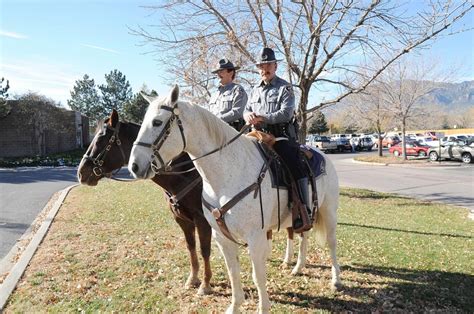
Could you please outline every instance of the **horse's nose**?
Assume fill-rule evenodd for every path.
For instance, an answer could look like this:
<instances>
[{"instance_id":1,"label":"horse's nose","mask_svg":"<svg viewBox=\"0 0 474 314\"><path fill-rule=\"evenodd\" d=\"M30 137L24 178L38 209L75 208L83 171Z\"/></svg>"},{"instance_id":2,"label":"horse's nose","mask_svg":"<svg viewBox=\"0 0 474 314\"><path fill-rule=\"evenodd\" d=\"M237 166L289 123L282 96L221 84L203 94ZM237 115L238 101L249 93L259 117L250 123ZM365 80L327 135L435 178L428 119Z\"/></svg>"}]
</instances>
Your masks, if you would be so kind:
<instances>
[{"instance_id":1,"label":"horse's nose","mask_svg":"<svg viewBox=\"0 0 474 314\"><path fill-rule=\"evenodd\" d=\"M139 169L138 165L135 163L133 163L132 166L132 171L133 173L137 173Z\"/></svg>"}]
</instances>

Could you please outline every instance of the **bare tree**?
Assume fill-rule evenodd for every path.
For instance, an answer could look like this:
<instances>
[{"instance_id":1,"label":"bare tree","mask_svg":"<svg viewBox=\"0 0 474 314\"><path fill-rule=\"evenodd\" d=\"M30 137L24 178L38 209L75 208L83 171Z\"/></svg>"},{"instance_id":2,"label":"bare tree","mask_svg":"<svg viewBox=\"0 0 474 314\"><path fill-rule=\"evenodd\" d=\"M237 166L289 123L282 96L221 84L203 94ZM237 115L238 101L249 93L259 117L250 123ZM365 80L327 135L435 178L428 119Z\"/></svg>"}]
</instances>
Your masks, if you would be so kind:
<instances>
[{"instance_id":1,"label":"bare tree","mask_svg":"<svg viewBox=\"0 0 474 314\"><path fill-rule=\"evenodd\" d=\"M368 129L376 132L378 136L378 140L377 147L379 156L383 156L382 141L384 137L383 135L385 131L394 125L393 117L389 113L389 111L381 95L382 91L379 85L373 84L364 91L349 98L352 105L350 110L352 119L357 125L359 129Z\"/></svg>"},{"instance_id":2,"label":"bare tree","mask_svg":"<svg viewBox=\"0 0 474 314\"><path fill-rule=\"evenodd\" d=\"M384 0L361 1L347 0L284 1L280 0L212 1L174 0L162 5L148 6L150 10L157 11L160 21L158 25L152 25L153 32L142 27L131 31L155 46L161 62L174 70L177 58L195 69L198 58L209 61L223 55L231 56L249 72L254 71L249 65L255 62L255 57L263 46L273 47L283 55L286 66L286 78L300 89L297 113L302 125L300 137L306 133L306 122L307 114L336 103L349 96L363 90L371 83L389 66L403 55L417 48L423 48L471 11L474 5L468 1L433 0L422 6ZM313 87L338 91L310 109L308 102ZM206 50L193 49L196 45L205 42Z\"/></svg>"},{"instance_id":3,"label":"bare tree","mask_svg":"<svg viewBox=\"0 0 474 314\"><path fill-rule=\"evenodd\" d=\"M398 60L385 70L383 74L379 76L375 84L379 90L378 97L384 103L385 109L393 117L400 128L402 135L402 156L406 160L406 141L405 136L408 125L414 121L421 119L430 114L431 108L421 101L423 98L439 86L439 82L446 81L450 74L445 69L442 76L438 71L441 70L434 63L412 58L413 59L402 59Z\"/></svg>"}]
</instances>

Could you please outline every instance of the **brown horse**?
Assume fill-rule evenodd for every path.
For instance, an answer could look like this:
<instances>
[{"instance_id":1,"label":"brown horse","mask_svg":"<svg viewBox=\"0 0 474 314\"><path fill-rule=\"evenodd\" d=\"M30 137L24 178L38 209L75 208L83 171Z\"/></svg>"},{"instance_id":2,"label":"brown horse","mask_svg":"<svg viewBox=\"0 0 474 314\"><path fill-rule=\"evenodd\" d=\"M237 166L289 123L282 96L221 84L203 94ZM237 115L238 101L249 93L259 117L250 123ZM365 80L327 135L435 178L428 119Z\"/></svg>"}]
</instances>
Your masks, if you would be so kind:
<instances>
[{"instance_id":1,"label":"brown horse","mask_svg":"<svg viewBox=\"0 0 474 314\"><path fill-rule=\"evenodd\" d=\"M198 294L207 294L211 293L210 281L212 274L209 261L211 249L211 228L203 215L201 203L202 181L191 161L189 164L180 166L173 175L155 175L151 180L163 188L175 220L184 232L188 251L190 255L191 272L184 286L188 289L200 285ZM112 173L128 163L133 143L137 137L140 126L132 123L120 122L117 111L113 110L110 116L104 123L104 127L98 130L79 166L77 174L79 182L94 187L102 177L110 177ZM199 264L196 252L196 243L195 234L196 228L199 237L201 253L204 263L204 277L201 285L198 276ZM185 154L177 158L173 163L177 164L191 159Z\"/></svg>"}]
</instances>

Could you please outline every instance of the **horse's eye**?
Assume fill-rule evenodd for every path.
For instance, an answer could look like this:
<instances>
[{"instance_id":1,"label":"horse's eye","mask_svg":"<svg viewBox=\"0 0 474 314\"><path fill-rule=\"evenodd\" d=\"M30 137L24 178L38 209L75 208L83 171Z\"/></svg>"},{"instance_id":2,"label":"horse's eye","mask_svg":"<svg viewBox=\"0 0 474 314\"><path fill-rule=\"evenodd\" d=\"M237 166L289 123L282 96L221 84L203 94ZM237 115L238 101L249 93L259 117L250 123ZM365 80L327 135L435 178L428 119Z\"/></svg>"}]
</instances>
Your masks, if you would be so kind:
<instances>
[{"instance_id":1,"label":"horse's eye","mask_svg":"<svg viewBox=\"0 0 474 314\"><path fill-rule=\"evenodd\" d=\"M163 122L161 120L155 119L157 120L153 120L153 127L157 127L161 126Z\"/></svg>"}]
</instances>

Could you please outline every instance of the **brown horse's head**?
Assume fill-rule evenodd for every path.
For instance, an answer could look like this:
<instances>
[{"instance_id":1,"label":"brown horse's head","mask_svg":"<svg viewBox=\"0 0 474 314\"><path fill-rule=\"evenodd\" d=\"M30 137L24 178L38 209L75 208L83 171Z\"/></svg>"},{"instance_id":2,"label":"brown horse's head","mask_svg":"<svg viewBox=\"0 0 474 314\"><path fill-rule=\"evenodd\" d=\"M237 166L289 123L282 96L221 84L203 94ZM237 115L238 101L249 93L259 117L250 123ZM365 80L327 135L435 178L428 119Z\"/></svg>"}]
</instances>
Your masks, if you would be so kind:
<instances>
[{"instance_id":1,"label":"brown horse's head","mask_svg":"<svg viewBox=\"0 0 474 314\"><path fill-rule=\"evenodd\" d=\"M119 169L128 162L129 157L133 142L138 134L139 126L132 128L131 124L119 122L118 112L114 109L109 118L102 122L99 122L95 136L91 143L78 168L77 174L78 180L81 184L85 184L91 186L95 186L101 178L111 176L113 171Z\"/></svg>"}]
</instances>

